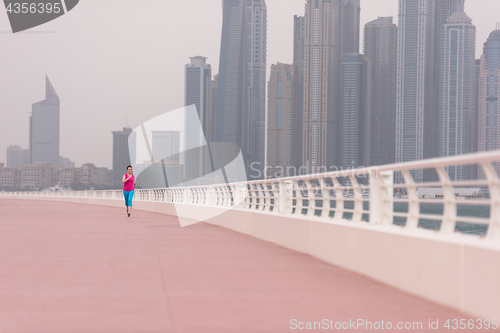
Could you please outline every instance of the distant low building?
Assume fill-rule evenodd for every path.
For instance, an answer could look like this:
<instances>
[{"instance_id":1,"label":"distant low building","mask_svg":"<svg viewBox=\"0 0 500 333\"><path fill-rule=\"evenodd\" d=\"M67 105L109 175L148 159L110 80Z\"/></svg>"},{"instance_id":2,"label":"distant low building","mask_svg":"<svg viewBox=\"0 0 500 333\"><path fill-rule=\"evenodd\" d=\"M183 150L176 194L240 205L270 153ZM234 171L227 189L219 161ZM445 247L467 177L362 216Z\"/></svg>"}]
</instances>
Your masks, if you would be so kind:
<instances>
[{"instance_id":1,"label":"distant low building","mask_svg":"<svg viewBox=\"0 0 500 333\"><path fill-rule=\"evenodd\" d=\"M64 187L70 187L70 185L74 183L74 177L75 169L73 168L63 168L60 173L59 180L59 186Z\"/></svg>"},{"instance_id":2,"label":"distant low building","mask_svg":"<svg viewBox=\"0 0 500 333\"><path fill-rule=\"evenodd\" d=\"M15 168L20 167L24 165L30 164L30 153L29 149L23 149L19 146L15 145L12 145L7 148L7 163L6 167L11 168Z\"/></svg>"},{"instance_id":3,"label":"distant low building","mask_svg":"<svg viewBox=\"0 0 500 333\"><path fill-rule=\"evenodd\" d=\"M59 159L59 165L63 167L64 168L75 168L75 163L70 160L69 158L65 158L62 156L60 156Z\"/></svg>"},{"instance_id":4,"label":"distant low building","mask_svg":"<svg viewBox=\"0 0 500 333\"><path fill-rule=\"evenodd\" d=\"M24 190L42 190L50 187L57 188L69 188L73 184L111 185L113 182L113 172L107 168L103 167L96 167L93 163L88 163L78 168L66 168L62 166L52 165L42 162L38 162L33 165L26 165L16 168L5 168L3 163L0 163L0 188L4 188Z\"/></svg>"},{"instance_id":5,"label":"distant low building","mask_svg":"<svg viewBox=\"0 0 500 333\"><path fill-rule=\"evenodd\" d=\"M25 190L31 190L42 189L48 187L54 186L58 183L59 179L59 174L63 167L49 165L48 163L42 162L38 162L32 165L25 165L21 167L21 188Z\"/></svg>"},{"instance_id":6,"label":"distant low building","mask_svg":"<svg viewBox=\"0 0 500 333\"><path fill-rule=\"evenodd\" d=\"M20 188L20 170L17 168L6 168L0 167L0 187L5 188Z\"/></svg>"},{"instance_id":7,"label":"distant low building","mask_svg":"<svg viewBox=\"0 0 500 333\"><path fill-rule=\"evenodd\" d=\"M480 188L454 188L455 196L457 197L469 199L480 198L484 197L484 191ZM444 197L443 190L442 188L418 188L417 192L419 197L420 198L435 199L439 199Z\"/></svg>"}]
</instances>

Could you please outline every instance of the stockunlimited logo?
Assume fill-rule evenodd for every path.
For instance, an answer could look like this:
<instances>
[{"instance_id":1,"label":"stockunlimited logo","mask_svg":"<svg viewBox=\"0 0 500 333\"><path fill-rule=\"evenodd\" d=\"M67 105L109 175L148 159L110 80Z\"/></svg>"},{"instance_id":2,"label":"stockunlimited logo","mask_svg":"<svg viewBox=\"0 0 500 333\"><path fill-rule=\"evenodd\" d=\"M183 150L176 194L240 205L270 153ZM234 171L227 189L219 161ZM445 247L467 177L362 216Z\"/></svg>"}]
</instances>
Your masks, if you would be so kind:
<instances>
[{"instance_id":1,"label":"stockunlimited logo","mask_svg":"<svg viewBox=\"0 0 500 333\"><path fill-rule=\"evenodd\" d=\"M38 26L55 19L65 14L74 8L78 4L79 0L37 0L29 1L3 0L6 8L13 33L19 32L25 30Z\"/></svg>"}]
</instances>

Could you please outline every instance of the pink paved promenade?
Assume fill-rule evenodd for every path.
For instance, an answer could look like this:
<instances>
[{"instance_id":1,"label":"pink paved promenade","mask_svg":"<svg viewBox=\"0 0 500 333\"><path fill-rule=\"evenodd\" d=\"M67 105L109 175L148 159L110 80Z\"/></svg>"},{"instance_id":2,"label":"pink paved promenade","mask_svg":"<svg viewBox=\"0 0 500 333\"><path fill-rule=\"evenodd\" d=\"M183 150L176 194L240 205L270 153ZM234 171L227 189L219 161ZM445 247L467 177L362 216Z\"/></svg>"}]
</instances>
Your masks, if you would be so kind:
<instances>
[{"instance_id":1,"label":"pink paved promenade","mask_svg":"<svg viewBox=\"0 0 500 333\"><path fill-rule=\"evenodd\" d=\"M90 333L94 332L111 333L226 333L294 332L307 330L291 329L290 321L311 322L327 319L338 322L361 319L376 323L423 322L423 330L399 330L410 332L427 332L429 320L439 320L440 332L449 331L441 327L447 319L470 319L465 315L409 295L361 276L327 264L308 256L234 232L203 223L181 229L176 218L148 212L134 211L132 218L125 217L125 209L89 205L40 201L0 199L0 333ZM372 331L362 327L356 331L365 332Z\"/></svg>"}]
</instances>

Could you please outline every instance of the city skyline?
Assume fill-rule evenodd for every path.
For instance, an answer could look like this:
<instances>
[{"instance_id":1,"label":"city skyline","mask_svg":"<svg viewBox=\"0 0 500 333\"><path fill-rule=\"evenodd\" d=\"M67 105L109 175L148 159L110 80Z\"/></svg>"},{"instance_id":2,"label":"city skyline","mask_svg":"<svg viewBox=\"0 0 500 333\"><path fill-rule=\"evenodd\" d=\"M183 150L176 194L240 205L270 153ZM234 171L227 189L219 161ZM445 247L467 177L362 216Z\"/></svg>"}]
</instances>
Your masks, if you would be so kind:
<instances>
[{"instance_id":1,"label":"city skyline","mask_svg":"<svg viewBox=\"0 0 500 333\"><path fill-rule=\"evenodd\" d=\"M190 47L193 51L180 51L175 57L183 58L182 62L167 61L163 70L157 62L140 66L141 73L137 72L139 68L133 61L124 67L123 59L139 60L137 53L132 53L130 57L119 57L115 65L110 63L114 50L109 50L110 54L102 53L94 69L86 67L87 61L80 56L76 58L81 69L70 67L67 61L55 61L51 59L72 59L73 52L63 46L69 37L76 39L76 50L89 45L103 45L104 39L110 36L109 32L104 31L102 36L98 38L92 27L85 27L96 39L89 40L81 34L85 32L76 23L82 24L83 17L96 3L90 0L80 13L72 13L74 22L61 20L45 25L43 31L56 31L56 33L38 33L34 31L14 36L0 33L0 38L5 40L6 47L24 49L28 45L48 42L48 47L40 52L38 64L34 64L29 53L21 53L20 59L13 59L9 52L1 56L4 64L9 64L9 70L31 75L19 75L8 82L2 82L3 91L8 92L1 100L5 102L1 112L8 112L9 126L0 129L0 161L6 162L5 152L9 145L28 146L27 112L26 101L36 99L41 89L36 83L36 75L48 74L58 89L58 93L64 97L64 109L67 114L61 115L61 154L70 158L79 165L89 162L111 167L111 138L109 133L128 124L132 126L154 116L182 105L182 87L166 95L161 91L167 91L171 83L154 75L152 69L160 68L161 73L176 68L171 75L166 75L170 81L182 80L177 73L182 71L182 66L190 56L197 55L208 56L215 74L218 70L217 51L220 41L221 16L220 1L210 1L210 4L200 3L200 8L211 8L207 14L214 28L207 32L216 37L209 39L195 39ZM269 30L269 58L267 67L277 62L292 63L292 29L293 15L304 15L304 1L286 1L290 5L285 8L277 1L268 2ZM499 3L485 0L490 5L489 10L466 2L465 9L478 27L477 49L486 41L485 37L494 30L494 19L489 17ZM381 1L375 7L367 1L361 1L361 25L380 16L396 15L397 0ZM138 94L128 93L130 89L121 84L116 85L116 68L125 69L124 73L132 83L129 88L138 89ZM145 94L140 86L149 81L156 83L148 86L149 91ZM6 26L6 17L0 17L0 27ZM127 37L135 42L138 36L136 32ZM154 58L164 53L159 46L151 45L160 52ZM164 28L160 35L171 37ZM118 37L118 50L123 50L122 45ZM109 66L110 71L102 71L104 65ZM106 10L110 2L102 2ZM153 21L160 28L163 22ZM148 51L151 47L139 42ZM87 134L92 128L92 136ZM105 146L99 143L110 142ZM96 151L95 146L103 147ZM111 33L118 32L112 28ZM121 29L125 26L118 24Z\"/></svg>"}]
</instances>

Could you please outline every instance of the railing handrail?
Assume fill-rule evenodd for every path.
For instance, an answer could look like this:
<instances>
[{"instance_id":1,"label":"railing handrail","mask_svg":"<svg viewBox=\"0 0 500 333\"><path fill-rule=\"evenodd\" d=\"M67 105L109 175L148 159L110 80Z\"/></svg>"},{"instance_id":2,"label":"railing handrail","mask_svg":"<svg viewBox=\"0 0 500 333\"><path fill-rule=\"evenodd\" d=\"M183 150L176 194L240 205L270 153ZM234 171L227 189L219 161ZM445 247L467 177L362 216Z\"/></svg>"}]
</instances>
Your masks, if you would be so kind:
<instances>
[{"instance_id":1,"label":"railing handrail","mask_svg":"<svg viewBox=\"0 0 500 333\"><path fill-rule=\"evenodd\" d=\"M384 225L394 224L397 219L404 219L404 228L411 229L418 227L422 220L433 220L442 221L439 229L441 233L449 234L454 232L458 222L488 225L487 239L500 240L500 181L498 176L500 157L500 151L488 152L370 167L271 179L234 183L158 189L136 189L136 200L219 207L226 209L234 208L262 212L270 214L281 214L311 218L363 221L368 219L370 223ZM457 205L462 204L471 204L475 201L461 202L455 196L454 187L465 186L488 187L490 198L479 201L481 206L490 205L490 217L477 217L457 216ZM9 195L67 197L105 199L122 199L123 195L121 190L83 191L62 192L14 192ZM441 187L443 198L435 202L443 207L443 214L428 214L421 212L420 205L430 202L428 198L419 198L417 189L427 185L431 187ZM480 166L485 179L461 181L450 181L447 168L453 166L465 166L474 164ZM416 183L410 170L434 169L438 177L438 181ZM397 204L407 204L407 212L394 211L394 189L406 189L407 195L398 199ZM357 176L369 176L369 182L360 182ZM400 183L394 184L395 173L400 179ZM341 178L347 178L349 182L338 181ZM362 187L367 188L365 192L357 191ZM365 203L369 203L369 208L365 210ZM10 192L0 192L5 196ZM352 208L345 203L352 203Z\"/></svg>"}]
</instances>

